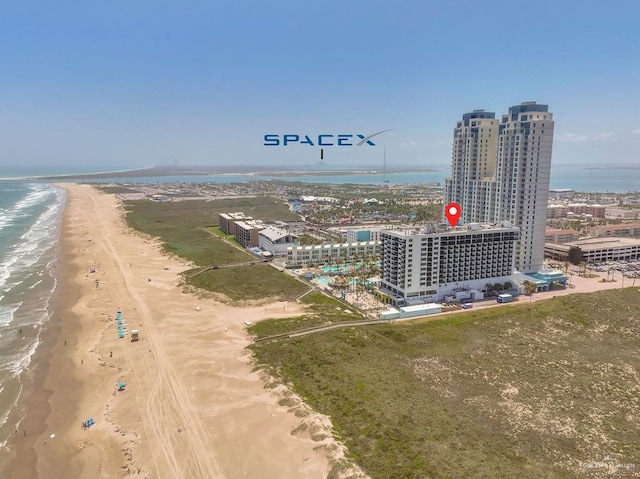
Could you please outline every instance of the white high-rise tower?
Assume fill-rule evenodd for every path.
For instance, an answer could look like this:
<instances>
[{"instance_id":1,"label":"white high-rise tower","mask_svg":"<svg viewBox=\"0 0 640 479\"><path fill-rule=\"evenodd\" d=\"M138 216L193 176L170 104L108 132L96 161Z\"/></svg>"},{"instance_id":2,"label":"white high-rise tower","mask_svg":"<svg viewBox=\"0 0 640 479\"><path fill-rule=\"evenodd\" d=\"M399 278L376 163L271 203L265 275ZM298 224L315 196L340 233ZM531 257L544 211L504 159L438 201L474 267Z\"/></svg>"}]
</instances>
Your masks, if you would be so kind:
<instances>
[{"instance_id":1,"label":"white high-rise tower","mask_svg":"<svg viewBox=\"0 0 640 479\"><path fill-rule=\"evenodd\" d=\"M499 124L494 113L477 110L463 115L463 119L457 123L454 133L452 160L452 177L445 181L445 202L458 202L462 208L461 223L488 221L498 223L509 222L520 229L520 238L516 250L515 268L524 273L534 272L542 268L544 257L544 245L554 123L552 114L548 112L548 106L529 101L510 108Z\"/></svg>"},{"instance_id":2,"label":"white high-rise tower","mask_svg":"<svg viewBox=\"0 0 640 479\"><path fill-rule=\"evenodd\" d=\"M516 249L516 268L523 273L534 272L542 268L544 259L544 248L546 221L546 211L548 200L554 126L553 115L548 110L548 105L541 105L534 102L525 102L510 108L508 115L503 115L499 130L499 139L496 169L496 200L494 221L507 221L520 228L521 233L520 240Z\"/></svg>"}]
</instances>

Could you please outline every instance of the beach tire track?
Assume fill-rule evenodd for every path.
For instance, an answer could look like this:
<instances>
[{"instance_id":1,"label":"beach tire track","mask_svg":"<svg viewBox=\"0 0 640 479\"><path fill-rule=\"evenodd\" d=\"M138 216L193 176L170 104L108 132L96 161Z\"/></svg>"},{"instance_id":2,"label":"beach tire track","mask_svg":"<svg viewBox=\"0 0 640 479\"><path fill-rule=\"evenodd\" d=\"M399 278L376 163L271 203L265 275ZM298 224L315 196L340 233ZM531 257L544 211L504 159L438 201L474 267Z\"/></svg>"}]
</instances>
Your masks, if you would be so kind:
<instances>
[{"instance_id":1,"label":"beach tire track","mask_svg":"<svg viewBox=\"0 0 640 479\"><path fill-rule=\"evenodd\" d=\"M153 436L155 449L162 453L166 468L154 461L158 475L173 478L183 477L209 479L224 478L223 472L211 447L211 441L196 413L190 398L179 377L175 372L161 341L159 333L154 323L152 313L135 286L133 274L110 239L109 230L114 226L105 220L104 215L94 214L91 218L98 241L105 252L115 262L123 280L117 287L131 298L141 318L147 340L152 352L153 362L150 355L145 361L146 371L157 370L153 388L149 392L143 419L146 430L151 432L149 439ZM97 208L93 196L87 193L93 209ZM177 427L181 427L181 432L177 432Z\"/></svg>"}]
</instances>

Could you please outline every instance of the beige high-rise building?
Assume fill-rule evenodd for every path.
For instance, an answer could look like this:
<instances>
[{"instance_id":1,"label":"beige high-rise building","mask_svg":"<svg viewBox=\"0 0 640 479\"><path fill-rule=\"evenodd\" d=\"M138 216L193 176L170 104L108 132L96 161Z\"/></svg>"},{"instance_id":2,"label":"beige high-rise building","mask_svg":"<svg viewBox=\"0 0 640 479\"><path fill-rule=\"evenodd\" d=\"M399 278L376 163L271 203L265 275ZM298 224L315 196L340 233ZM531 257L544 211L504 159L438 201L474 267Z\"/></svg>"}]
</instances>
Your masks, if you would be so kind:
<instances>
[{"instance_id":1,"label":"beige high-rise building","mask_svg":"<svg viewBox=\"0 0 640 479\"><path fill-rule=\"evenodd\" d=\"M462 206L462 212L459 222L462 224L472 222L485 222L493 220L493 208L495 188L495 172L497 157L499 122L495 117L495 113L478 110L464 114L462 120L457 122L454 132L452 159L452 177L445 180L445 203L456 202Z\"/></svg>"},{"instance_id":2,"label":"beige high-rise building","mask_svg":"<svg viewBox=\"0 0 640 479\"><path fill-rule=\"evenodd\" d=\"M462 211L460 223L479 222L490 222L502 224L506 221L520 229L520 238L516 250L515 269L525 273L534 272L543 268L546 223L554 124L552 114L548 110L548 106L530 102L525 102L510 108L499 123L494 114L479 109L463 115L463 119L457 123L454 133L452 161L452 177L445 181L445 201L460 203Z\"/></svg>"},{"instance_id":3,"label":"beige high-rise building","mask_svg":"<svg viewBox=\"0 0 640 479\"><path fill-rule=\"evenodd\" d=\"M496 200L494 221L501 222L506 220L520 228L521 235L516 250L516 268L523 273L535 272L543 268L545 235L554 127L553 115L548 110L548 105L541 105L534 102L524 102L509 109L509 114L503 115L499 130L499 139L496 169Z\"/></svg>"}]
</instances>

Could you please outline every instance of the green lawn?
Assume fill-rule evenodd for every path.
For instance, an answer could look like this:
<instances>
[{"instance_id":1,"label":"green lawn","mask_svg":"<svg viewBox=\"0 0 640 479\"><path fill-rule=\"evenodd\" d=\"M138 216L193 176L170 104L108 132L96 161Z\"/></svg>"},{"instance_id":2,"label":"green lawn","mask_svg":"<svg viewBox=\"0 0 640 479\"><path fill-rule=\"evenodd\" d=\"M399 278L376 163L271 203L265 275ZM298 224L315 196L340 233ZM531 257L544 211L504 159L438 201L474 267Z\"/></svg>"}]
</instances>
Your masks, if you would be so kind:
<instances>
[{"instance_id":1,"label":"green lawn","mask_svg":"<svg viewBox=\"0 0 640 479\"><path fill-rule=\"evenodd\" d=\"M431 322L405 323L330 331L304 337L254 344L252 348L258 362L292 387L316 410L331 417L336 431L349 448L350 456L374 479L432 478L523 478L634 477L638 470L614 469L619 464L640 465L640 320L638 314L640 295L637 289L629 289L560 297L541 302L461 313ZM615 472L597 475L587 465L605 461Z\"/></svg>"}]
</instances>

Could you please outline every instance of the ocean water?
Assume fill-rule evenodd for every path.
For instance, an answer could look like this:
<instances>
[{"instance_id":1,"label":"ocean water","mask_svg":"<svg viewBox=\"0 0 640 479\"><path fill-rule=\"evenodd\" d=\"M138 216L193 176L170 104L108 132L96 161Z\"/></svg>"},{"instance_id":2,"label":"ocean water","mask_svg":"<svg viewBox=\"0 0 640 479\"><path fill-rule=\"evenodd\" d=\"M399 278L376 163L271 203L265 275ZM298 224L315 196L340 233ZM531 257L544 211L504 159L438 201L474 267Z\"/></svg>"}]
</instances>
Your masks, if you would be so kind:
<instances>
[{"instance_id":1,"label":"ocean water","mask_svg":"<svg viewBox=\"0 0 640 479\"><path fill-rule=\"evenodd\" d=\"M289 176L238 174L195 176L136 177L120 178L105 178L76 180L56 179L56 182L76 181L100 183L142 183L146 184L163 183L231 183L272 180L313 183L393 185L437 183L443 185L445 180L450 174L450 168L439 168L432 171L391 173L356 173L338 174L328 173L323 175L316 171L311 175L300 174ZM559 165L554 165L551 170L550 189L571 189L583 192L623 193L640 191L640 167L625 167L611 168Z\"/></svg>"},{"instance_id":2,"label":"ocean water","mask_svg":"<svg viewBox=\"0 0 640 479\"><path fill-rule=\"evenodd\" d=\"M15 424L7 424L8 413L15 407L22 388L20 373L29 367L31 358L39 343L42 328L52 313L50 304L56 284L55 268L57 260L57 245L62 213L64 206L64 191L49 184L13 181L0 181L0 446L4 447L8 437L13 431Z\"/></svg>"}]
</instances>

